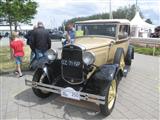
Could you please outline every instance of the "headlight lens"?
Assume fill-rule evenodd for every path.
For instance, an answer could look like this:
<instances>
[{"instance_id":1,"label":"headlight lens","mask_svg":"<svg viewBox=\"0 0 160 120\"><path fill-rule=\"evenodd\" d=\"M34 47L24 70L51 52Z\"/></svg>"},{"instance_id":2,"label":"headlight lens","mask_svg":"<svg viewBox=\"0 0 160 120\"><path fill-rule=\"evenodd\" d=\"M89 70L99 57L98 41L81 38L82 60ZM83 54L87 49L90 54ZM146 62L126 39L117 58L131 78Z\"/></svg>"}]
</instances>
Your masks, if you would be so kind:
<instances>
[{"instance_id":1,"label":"headlight lens","mask_svg":"<svg viewBox=\"0 0 160 120\"><path fill-rule=\"evenodd\" d=\"M83 55L83 61L86 65L90 65L94 63L95 61L95 55L91 52L85 52Z\"/></svg>"},{"instance_id":2,"label":"headlight lens","mask_svg":"<svg viewBox=\"0 0 160 120\"><path fill-rule=\"evenodd\" d=\"M57 59L58 54L56 50L49 49L46 53L47 58L52 61L56 59Z\"/></svg>"}]
</instances>

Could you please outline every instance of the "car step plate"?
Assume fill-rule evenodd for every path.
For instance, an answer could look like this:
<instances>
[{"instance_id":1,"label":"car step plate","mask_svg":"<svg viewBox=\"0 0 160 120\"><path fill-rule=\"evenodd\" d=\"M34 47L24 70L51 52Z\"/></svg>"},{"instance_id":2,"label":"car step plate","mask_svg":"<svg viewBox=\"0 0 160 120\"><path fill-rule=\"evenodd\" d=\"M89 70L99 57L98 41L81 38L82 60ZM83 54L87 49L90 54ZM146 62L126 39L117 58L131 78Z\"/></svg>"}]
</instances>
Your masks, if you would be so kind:
<instances>
[{"instance_id":1,"label":"car step plate","mask_svg":"<svg viewBox=\"0 0 160 120\"><path fill-rule=\"evenodd\" d=\"M68 87L64 88L61 92L61 96L64 97L77 100L80 100L80 93L76 91L72 88L71 87Z\"/></svg>"}]
</instances>

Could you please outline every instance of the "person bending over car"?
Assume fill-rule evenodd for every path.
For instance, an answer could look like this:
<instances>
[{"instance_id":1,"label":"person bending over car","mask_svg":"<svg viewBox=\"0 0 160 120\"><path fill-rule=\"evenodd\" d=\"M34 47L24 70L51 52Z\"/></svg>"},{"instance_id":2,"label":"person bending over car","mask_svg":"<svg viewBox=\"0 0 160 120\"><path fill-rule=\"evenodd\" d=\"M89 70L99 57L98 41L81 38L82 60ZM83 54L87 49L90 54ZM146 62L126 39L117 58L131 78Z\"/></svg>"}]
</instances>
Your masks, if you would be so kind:
<instances>
[{"instance_id":1,"label":"person bending over car","mask_svg":"<svg viewBox=\"0 0 160 120\"><path fill-rule=\"evenodd\" d=\"M66 43L69 44L74 44L75 38L75 33L74 24L72 23L68 23L66 27Z\"/></svg>"}]
</instances>

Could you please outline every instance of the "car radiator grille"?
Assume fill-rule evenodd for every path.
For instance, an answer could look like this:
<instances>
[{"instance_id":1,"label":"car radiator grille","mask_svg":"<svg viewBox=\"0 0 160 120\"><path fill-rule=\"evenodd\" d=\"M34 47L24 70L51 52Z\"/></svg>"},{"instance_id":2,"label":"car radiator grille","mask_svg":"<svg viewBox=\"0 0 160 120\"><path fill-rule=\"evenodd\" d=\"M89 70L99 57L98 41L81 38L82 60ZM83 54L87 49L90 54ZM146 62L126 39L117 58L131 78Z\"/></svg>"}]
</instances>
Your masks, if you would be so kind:
<instances>
[{"instance_id":1,"label":"car radiator grille","mask_svg":"<svg viewBox=\"0 0 160 120\"><path fill-rule=\"evenodd\" d=\"M79 46L69 45L71 46L67 46L63 48L62 55L61 66L62 64L62 76L67 82L75 84L81 83L83 80L83 67L82 52L81 48L77 47Z\"/></svg>"}]
</instances>

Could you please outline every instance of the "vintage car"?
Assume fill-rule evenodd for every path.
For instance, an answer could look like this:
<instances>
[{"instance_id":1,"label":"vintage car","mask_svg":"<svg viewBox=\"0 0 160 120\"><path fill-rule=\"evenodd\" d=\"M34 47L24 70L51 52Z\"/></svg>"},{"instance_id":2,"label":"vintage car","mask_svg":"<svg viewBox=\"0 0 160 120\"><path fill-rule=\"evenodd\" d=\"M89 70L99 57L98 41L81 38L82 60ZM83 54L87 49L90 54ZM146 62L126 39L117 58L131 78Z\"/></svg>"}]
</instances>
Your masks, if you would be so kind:
<instances>
[{"instance_id":1,"label":"vintage car","mask_svg":"<svg viewBox=\"0 0 160 120\"><path fill-rule=\"evenodd\" d=\"M117 89L119 82L127 71L126 66L130 66L133 58L134 58L134 48L129 45L130 33L130 25L128 20L122 19L109 19L105 20L92 20L86 21L76 22L75 27L77 36L74 44L67 45L62 48L61 58L57 58L57 51L49 49L46 54L48 61L42 64L35 72L32 80L25 80L26 85L31 86L34 92L38 97L45 98L49 96L53 93L59 94L63 97L78 100L78 101L83 100L93 102L99 105L101 113L107 116L110 114L114 107L115 101L116 101Z\"/></svg>"}]
</instances>

